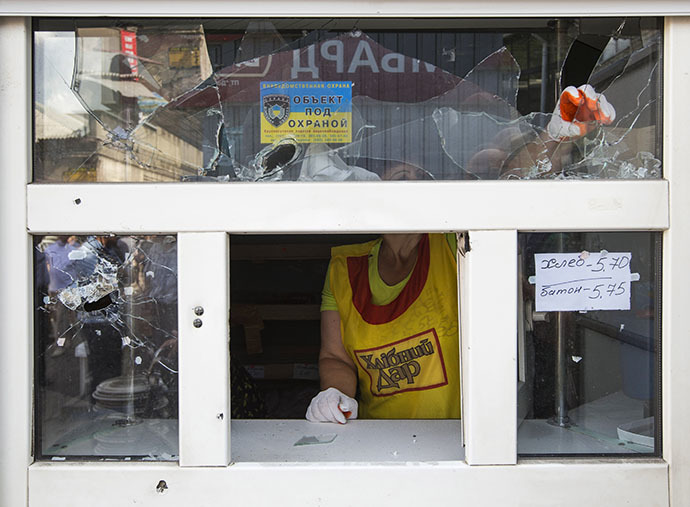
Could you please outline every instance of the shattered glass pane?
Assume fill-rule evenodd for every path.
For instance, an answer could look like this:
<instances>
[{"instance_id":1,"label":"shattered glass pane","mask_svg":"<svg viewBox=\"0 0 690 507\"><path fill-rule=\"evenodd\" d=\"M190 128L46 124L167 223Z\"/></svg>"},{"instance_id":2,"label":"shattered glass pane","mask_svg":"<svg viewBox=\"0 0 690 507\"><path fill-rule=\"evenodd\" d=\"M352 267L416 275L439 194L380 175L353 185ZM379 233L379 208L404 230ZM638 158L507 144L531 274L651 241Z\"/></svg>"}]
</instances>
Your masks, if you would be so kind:
<instances>
[{"instance_id":1,"label":"shattered glass pane","mask_svg":"<svg viewBox=\"0 0 690 507\"><path fill-rule=\"evenodd\" d=\"M42 236L35 238L35 312L37 360L36 417L37 454L44 459L64 457L73 458L82 457L175 460L177 456L177 245L175 236Z\"/></svg>"},{"instance_id":2,"label":"shattered glass pane","mask_svg":"<svg viewBox=\"0 0 690 507\"><path fill-rule=\"evenodd\" d=\"M661 178L661 24L656 18L566 18L485 20L205 19L168 22L160 20L38 20L35 36L35 181L356 181L398 179L472 180L476 179L597 178L640 179Z\"/></svg>"}]
</instances>

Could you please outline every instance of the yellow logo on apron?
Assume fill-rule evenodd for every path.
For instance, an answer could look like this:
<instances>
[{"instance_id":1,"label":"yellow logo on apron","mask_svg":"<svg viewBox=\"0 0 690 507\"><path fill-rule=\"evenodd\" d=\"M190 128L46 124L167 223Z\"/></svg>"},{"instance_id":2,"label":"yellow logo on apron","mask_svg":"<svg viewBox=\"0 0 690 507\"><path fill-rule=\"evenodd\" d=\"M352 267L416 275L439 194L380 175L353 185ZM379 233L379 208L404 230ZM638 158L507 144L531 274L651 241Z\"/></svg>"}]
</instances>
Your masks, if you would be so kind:
<instances>
[{"instance_id":1,"label":"yellow logo on apron","mask_svg":"<svg viewBox=\"0 0 690 507\"><path fill-rule=\"evenodd\" d=\"M448 384L447 374L439 341L435 329L430 329L421 333L378 347L353 351L360 365L369 376L370 380L371 391L374 396L386 396L403 392L431 389Z\"/></svg>"}]
</instances>

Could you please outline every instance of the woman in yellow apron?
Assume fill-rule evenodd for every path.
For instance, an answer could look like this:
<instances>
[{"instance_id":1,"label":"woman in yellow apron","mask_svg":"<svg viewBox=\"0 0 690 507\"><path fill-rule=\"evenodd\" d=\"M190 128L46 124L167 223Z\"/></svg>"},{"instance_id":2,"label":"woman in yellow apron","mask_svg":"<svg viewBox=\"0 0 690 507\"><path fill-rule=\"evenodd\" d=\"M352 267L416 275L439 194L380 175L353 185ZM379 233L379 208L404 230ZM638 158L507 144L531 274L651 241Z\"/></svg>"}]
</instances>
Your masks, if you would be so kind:
<instances>
[{"instance_id":1,"label":"woman in yellow apron","mask_svg":"<svg viewBox=\"0 0 690 507\"><path fill-rule=\"evenodd\" d=\"M351 418L460 418L459 359L456 242L454 234L386 234L376 241L333 248L323 295L321 325L322 341L319 362L322 390L312 401L306 413L307 420L344 423Z\"/></svg>"}]
</instances>

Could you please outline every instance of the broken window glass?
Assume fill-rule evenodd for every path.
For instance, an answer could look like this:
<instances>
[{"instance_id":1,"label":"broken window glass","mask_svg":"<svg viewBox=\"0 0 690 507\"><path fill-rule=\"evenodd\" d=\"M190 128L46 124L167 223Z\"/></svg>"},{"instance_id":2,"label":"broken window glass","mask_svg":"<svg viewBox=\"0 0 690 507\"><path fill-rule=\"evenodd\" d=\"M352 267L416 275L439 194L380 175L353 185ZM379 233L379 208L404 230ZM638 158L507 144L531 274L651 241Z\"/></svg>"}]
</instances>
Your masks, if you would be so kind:
<instances>
[{"instance_id":1,"label":"broken window glass","mask_svg":"<svg viewBox=\"0 0 690 507\"><path fill-rule=\"evenodd\" d=\"M38 20L35 32L35 182L86 181L321 181L409 179L460 180L488 179L661 178L661 29L656 18L537 19L461 20L277 19L119 20Z\"/></svg>"},{"instance_id":2,"label":"broken window glass","mask_svg":"<svg viewBox=\"0 0 690 507\"><path fill-rule=\"evenodd\" d=\"M107 458L157 460L176 460L178 455L177 300L177 244L175 236L73 236L35 236L35 265L36 427L37 456L42 459Z\"/></svg>"},{"instance_id":3,"label":"broken window glass","mask_svg":"<svg viewBox=\"0 0 690 507\"><path fill-rule=\"evenodd\" d=\"M654 232L570 232L566 233L519 233L519 278L518 365L518 454L523 455L661 455L660 333L661 297L661 234Z\"/></svg>"}]
</instances>

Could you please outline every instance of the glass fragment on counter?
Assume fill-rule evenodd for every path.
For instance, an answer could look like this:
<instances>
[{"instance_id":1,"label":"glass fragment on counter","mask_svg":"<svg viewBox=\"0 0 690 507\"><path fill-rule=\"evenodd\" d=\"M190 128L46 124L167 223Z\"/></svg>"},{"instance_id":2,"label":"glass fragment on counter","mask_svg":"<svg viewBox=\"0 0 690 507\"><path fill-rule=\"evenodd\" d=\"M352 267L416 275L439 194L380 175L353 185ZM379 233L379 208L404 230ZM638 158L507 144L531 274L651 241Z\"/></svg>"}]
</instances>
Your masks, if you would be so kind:
<instances>
[{"instance_id":1,"label":"glass fragment on counter","mask_svg":"<svg viewBox=\"0 0 690 507\"><path fill-rule=\"evenodd\" d=\"M36 430L37 454L41 460L58 456L72 458L145 458L159 460L175 460L177 455L177 245L175 236L43 236L35 238L35 313L37 358L36 403Z\"/></svg>"},{"instance_id":2,"label":"glass fragment on counter","mask_svg":"<svg viewBox=\"0 0 690 507\"><path fill-rule=\"evenodd\" d=\"M338 434L332 433L327 434L313 435L307 435L303 436L297 441L292 445L294 446L315 445L332 443L336 438Z\"/></svg>"},{"instance_id":3,"label":"glass fragment on counter","mask_svg":"<svg viewBox=\"0 0 690 507\"><path fill-rule=\"evenodd\" d=\"M281 181L364 181L388 179L395 173L409 179L460 180L491 179L660 179L661 32L656 18L565 18L554 20L503 20L504 28L468 29L461 19L449 22L458 26L443 31L398 20L253 20L231 19L175 21L137 20L79 22L72 28L36 30L35 181L209 181L226 182ZM72 60L64 56L72 41Z\"/></svg>"}]
</instances>

